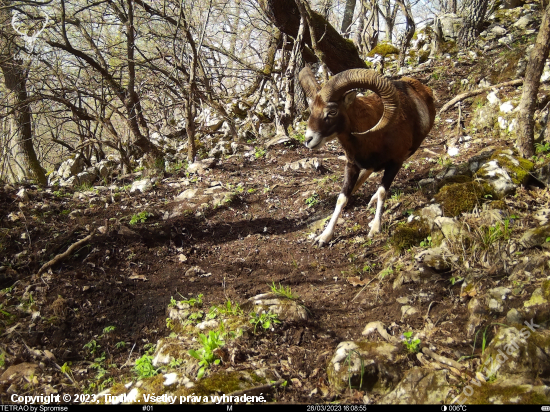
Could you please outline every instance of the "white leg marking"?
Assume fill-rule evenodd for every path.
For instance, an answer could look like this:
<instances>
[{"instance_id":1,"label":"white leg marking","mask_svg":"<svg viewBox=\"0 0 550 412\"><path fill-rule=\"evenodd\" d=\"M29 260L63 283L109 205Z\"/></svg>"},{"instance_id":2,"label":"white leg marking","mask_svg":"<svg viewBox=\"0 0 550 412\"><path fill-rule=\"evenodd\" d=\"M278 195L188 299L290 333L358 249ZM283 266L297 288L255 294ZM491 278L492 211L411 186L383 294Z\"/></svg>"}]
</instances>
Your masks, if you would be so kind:
<instances>
[{"instance_id":1,"label":"white leg marking","mask_svg":"<svg viewBox=\"0 0 550 412\"><path fill-rule=\"evenodd\" d=\"M369 207L373 204L375 200L377 200L376 213L374 218L372 222L370 223L371 229L368 235L368 238L371 238L374 234L379 233L380 229L382 211L386 195L386 192L383 186L380 186L376 193L372 197L367 207Z\"/></svg>"},{"instance_id":2,"label":"white leg marking","mask_svg":"<svg viewBox=\"0 0 550 412\"><path fill-rule=\"evenodd\" d=\"M342 192L338 197L335 209L331 218L327 226L321 235L316 238L313 243L318 242L320 246L323 246L329 242L332 238L337 221L343 209L348 202L348 198Z\"/></svg>"}]
</instances>

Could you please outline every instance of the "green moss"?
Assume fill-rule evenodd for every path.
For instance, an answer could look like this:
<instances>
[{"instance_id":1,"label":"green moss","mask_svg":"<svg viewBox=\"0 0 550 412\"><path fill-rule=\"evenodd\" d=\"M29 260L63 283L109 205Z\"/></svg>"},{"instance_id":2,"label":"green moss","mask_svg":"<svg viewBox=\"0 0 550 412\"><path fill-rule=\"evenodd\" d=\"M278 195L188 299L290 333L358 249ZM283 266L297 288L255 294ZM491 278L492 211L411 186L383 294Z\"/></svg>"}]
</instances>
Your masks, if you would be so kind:
<instances>
[{"instance_id":1,"label":"green moss","mask_svg":"<svg viewBox=\"0 0 550 412\"><path fill-rule=\"evenodd\" d=\"M430 228L427 223L422 220L415 220L409 224L398 227L395 231L390 239L390 243L400 252L408 249L413 246L416 246L430 235Z\"/></svg>"},{"instance_id":2,"label":"green moss","mask_svg":"<svg viewBox=\"0 0 550 412\"><path fill-rule=\"evenodd\" d=\"M455 183L444 186L435 197L436 201L441 204L444 216L454 217L458 216L464 212L471 212L475 206L479 204L485 195L495 196L491 187L487 184L481 184L477 182L469 182L467 183Z\"/></svg>"},{"instance_id":3,"label":"green moss","mask_svg":"<svg viewBox=\"0 0 550 412\"><path fill-rule=\"evenodd\" d=\"M176 391L175 395L180 396L188 396L193 394L196 396L210 396L218 393L229 394L233 392L245 389L267 383L274 376L268 376L264 378L259 377L255 372L239 371L228 372L220 370L203 379L198 380L192 388L181 387Z\"/></svg>"},{"instance_id":4,"label":"green moss","mask_svg":"<svg viewBox=\"0 0 550 412\"><path fill-rule=\"evenodd\" d=\"M375 53L383 57L387 57L388 55L395 54L399 54L399 49L391 44L389 43L380 43L373 49L369 52L367 56L370 57L374 57Z\"/></svg>"},{"instance_id":5,"label":"green moss","mask_svg":"<svg viewBox=\"0 0 550 412\"><path fill-rule=\"evenodd\" d=\"M109 395L117 396L127 392L128 390L123 383L117 383L111 387L109 393L111 394Z\"/></svg>"},{"instance_id":6,"label":"green moss","mask_svg":"<svg viewBox=\"0 0 550 412\"><path fill-rule=\"evenodd\" d=\"M443 42L440 44L440 48L439 50L441 54L449 53L450 54L454 54L458 52L458 47L455 41L449 40L450 41Z\"/></svg>"},{"instance_id":7,"label":"green moss","mask_svg":"<svg viewBox=\"0 0 550 412\"><path fill-rule=\"evenodd\" d=\"M544 404L549 402L540 392L528 391L531 387L530 385L523 385L501 386L495 383L483 383L479 388L475 386L474 394L470 397L463 396L466 404L507 404L511 403L520 404Z\"/></svg>"},{"instance_id":8,"label":"green moss","mask_svg":"<svg viewBox=\"0 0 550 412\"><path fill-rule=\"evenodd\" d=\"M528 177L530 172L533 168L534 164L528 160L524 159L520 157L511 157L508 153L501 151L496 151L489 160L496 160L502 168L506 169L512 180L514 184L519 185L524 184Z\"/></svg>"},{"instance_id":9,"label":"green moss","mask_svg":"<svg viewBox=\"0 0 550 412\"><path fill-rule=\"evenodd\" d=\"M159 396L166 393L167 389L164 385L165 378L161 373L151 378L144 379L141 388L144 389L145 393L151 393L149 394L155 393L155 396Z\"/></svg>"},{"instance_id":10,"label":"green moss","mask_svg":"<svg viewBox=\"0 0 550 412\"><path fill-rule=\"evenodd\" d=\"M469 183L473 181L472 177L471 176L459 174L459 175L450 176L443 179L441 181L438 185L438 189L448 184L457 183Z\"/></svg>"},{"instance_id":11,"label":"green moss","mask_svg":"<svg viewBox=\"0 0 550 412\"><path fill-rule=\"evenodd\" d=\"M503 200L496 200L489 203L489 207L490 209L503 210L507 210L508 208L506 204Z\"/></svg>"},{"instance_id":12,"label":"green moss","mask_svg":"<svg viewBox=\"0 0 550 412\"><path fill-rule=\"evenodd\" d=\"M550 278L549 280L545 280L542 284L542 289L544 298L548 300L550 300Z\"/></svg>"},{"instance_id":13,"label":"green moss","mask_svg":"<svg viewBox=\"0 0 550 412\"><path fill-rule=\"evenodd\" d=\"M425 62L429 59L430 53L430 51L422 51L419 53L418 60L418 64L421 64Z\"/></svg>"}]
</instances>

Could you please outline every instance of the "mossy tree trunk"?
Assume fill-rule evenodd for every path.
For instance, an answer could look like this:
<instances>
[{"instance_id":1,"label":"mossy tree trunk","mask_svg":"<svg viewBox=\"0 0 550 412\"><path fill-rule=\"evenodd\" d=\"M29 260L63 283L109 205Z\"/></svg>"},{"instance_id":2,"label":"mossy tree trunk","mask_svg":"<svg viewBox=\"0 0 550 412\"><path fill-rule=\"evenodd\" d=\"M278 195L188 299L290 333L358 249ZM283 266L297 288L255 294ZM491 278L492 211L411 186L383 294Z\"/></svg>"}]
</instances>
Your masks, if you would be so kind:
<instances>
[{"instance_id":1,"label":"mossy tree trunk","mask_svg":"<svg viewBox=\"0 0 550 412\"><path fill-rule=\"evenodd\" d=\"M518 133L517 131L519 153L525 158L529 158L535 154L534 145L534 120L533 115L535 110L537 94L540 84L540 80L544 67L545 62L549 54L550 48L550 3L545 10L534 48L531 53L527 67L523 87L522 98L518 109L519 113L518 118Z\"/></svg>"},{"instance_id":2,"label":"mossy tree trunk","mask_svg":"<svg viewBox=\"0 0 550 412\"><path fill-rule=\"evenodd\" d=\"M366 64L360 57L357 49L352 41L344 38L338 32L321 14L312 11L312 29L317 40L317 46L319 50L324 56L324 61L328 68L335 74L353 68L366 68ZM260 6L264 12L277 28L291 37L296 38L299 28L301 15L295 0L258 0ZM307 45L312 47L311 35L307 31L304 35L304 40ZM311 54L304 53L305 58L312 57Z\"/></svg>"}]
</instances>

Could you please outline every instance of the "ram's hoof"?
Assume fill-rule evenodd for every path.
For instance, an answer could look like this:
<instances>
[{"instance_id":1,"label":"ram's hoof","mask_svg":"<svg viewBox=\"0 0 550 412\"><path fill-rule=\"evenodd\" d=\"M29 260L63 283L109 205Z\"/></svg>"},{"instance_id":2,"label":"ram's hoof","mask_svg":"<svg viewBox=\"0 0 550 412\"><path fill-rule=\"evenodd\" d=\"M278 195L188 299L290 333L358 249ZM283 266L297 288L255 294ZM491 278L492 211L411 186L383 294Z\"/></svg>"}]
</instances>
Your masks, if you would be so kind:
<instances>
[{"instance_id":1,"label":"ram's hoof","mask_svg":"<svg viewBox=\"0 0 550 412\"><path fill-rule=\"evenodd\" d=\"M330 240L331 239L323 239L323 237L321 234L320 236L316 237L312 243L312 245L318 244L320 248L328 244Z\"/></svg>"}]
</instances>

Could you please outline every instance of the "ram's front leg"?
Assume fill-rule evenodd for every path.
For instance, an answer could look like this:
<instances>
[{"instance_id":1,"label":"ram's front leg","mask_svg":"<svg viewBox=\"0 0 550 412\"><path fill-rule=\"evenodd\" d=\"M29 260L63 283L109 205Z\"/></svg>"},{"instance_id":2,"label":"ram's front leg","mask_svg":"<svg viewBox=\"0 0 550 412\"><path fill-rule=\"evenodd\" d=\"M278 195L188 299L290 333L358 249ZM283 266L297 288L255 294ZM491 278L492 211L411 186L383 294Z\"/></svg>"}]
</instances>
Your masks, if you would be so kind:
<instances>
[{"instance_id":1,"label":"ram's front leg","mask_svg":"<svg viewBox=\"0 0 550 412\"><path fill-rule=\"evenodd\" d=\"M360 170L355 164L348 162L346 165L344 183L341 193L339 194L335 209L329 222L325 229L320 236L316 237L313 243L317 243L321 246L323 246L329 242L332 238L337 221L344 207L345 207L358 179Z\"/></svg>"}]
</instances>

